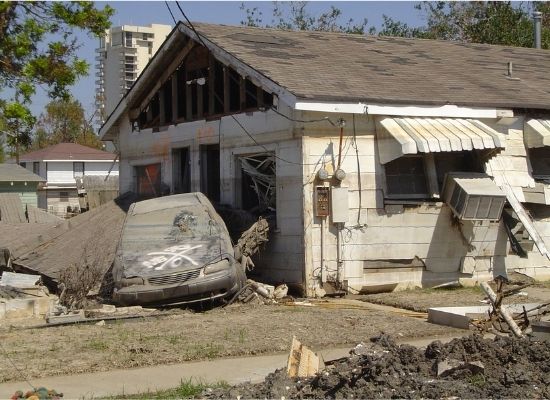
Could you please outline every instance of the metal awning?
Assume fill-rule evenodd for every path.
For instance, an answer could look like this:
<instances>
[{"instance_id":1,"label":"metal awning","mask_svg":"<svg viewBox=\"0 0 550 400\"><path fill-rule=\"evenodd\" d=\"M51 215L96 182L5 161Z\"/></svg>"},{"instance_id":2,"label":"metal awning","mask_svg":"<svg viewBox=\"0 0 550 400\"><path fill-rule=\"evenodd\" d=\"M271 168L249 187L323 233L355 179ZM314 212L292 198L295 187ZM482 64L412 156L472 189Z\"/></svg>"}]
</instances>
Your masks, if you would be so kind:
<instances>
[{"instance_id":1,"label":"metal awning","mask_svg":"<svg viewBox=\"0 0 550 400\"><path fill-rule=\"evenodd\" d=\"M524 128L525 137L525 141L528 148L535 148L547 146L550 146L550 120L536 119L531 119L526 122Z\"/></svg>"},{"instance_id":2,"label":"metal awning","mask_svg":"<svg viewBox=\"0 0 550 400\"><path fill-rule=\"evenodd\" d=\"M482 149L501 148L505 147L505 140L499 133L482 122L476 119L454 118L391 117L383 116L376 119L377 139L381 163L384 164L406 154L459 151L470 151L476 149Z\"/></svg>"}]
</instances>

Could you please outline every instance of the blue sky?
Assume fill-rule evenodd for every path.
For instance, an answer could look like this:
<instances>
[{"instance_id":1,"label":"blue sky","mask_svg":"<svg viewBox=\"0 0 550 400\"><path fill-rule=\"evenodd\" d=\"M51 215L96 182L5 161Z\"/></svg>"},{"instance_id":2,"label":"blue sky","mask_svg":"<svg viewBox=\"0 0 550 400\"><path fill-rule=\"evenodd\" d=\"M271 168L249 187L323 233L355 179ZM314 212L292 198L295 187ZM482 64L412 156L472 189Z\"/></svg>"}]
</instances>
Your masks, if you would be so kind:
<instances>
[{"instance_id":1,"label":"blue sky","mask_svg":"<svg viewBox=\"0 0 550 400\"><path fill-rule=\"evenodd\" d=\"M379 28L384 14L414 26L422 25L423 23L418 11L414 8L415 2L391 1L313 1L308 3L307 9L313 14L317 15L329 9L331 4L342 10L341 24L352 18L357 22L368 19L369 24ZM126 24L135 25L144 25L155 23L174 25L164 1L114 1L109 2L95 2L99 9L108 4L117 11L111 19L114 26ZM241 1L179 1L180 5L191 21L239 25L245 16L245 12L240 9ZM80 80L72 90L73 95L82 103L87 115L91 115L94 111L95 75L95 49L98 44L98 40L80 32L78 36L82 44L79 50L79 56L87 60L90 65L89 76ZM272 1L263 2L245 2L245 8L257 7L263 12L264 22L271 22ZM33 113L38 116L42 111L49 100L45 94L39 92L33 100L32 109ZM175 3L168 2L177 20L181 15Z\"/></svg>"}]
</instances>

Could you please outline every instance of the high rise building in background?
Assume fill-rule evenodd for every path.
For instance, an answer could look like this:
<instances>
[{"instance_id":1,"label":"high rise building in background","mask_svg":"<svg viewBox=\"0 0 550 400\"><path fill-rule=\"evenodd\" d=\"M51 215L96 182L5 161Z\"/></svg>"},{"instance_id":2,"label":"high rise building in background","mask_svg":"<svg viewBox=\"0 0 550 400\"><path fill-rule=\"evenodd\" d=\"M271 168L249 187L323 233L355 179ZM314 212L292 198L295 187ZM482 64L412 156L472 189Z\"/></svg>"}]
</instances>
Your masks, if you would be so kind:
<instances>
[{"instance_id":1,"label":"high rise building in background","mask_svg":"<svg viewBox=\"0 0 550 400\"><path fill-rule=\"evenodd\" d=\"M125 25L111 28L106 31L106 35L100 39L100 44L96 51L96 92L97 122L100 126L114 109L120 100L134 82L158 49L172 29L169 25L152 24L147 26L135 26Z\"/></svg>"}]
</instances>

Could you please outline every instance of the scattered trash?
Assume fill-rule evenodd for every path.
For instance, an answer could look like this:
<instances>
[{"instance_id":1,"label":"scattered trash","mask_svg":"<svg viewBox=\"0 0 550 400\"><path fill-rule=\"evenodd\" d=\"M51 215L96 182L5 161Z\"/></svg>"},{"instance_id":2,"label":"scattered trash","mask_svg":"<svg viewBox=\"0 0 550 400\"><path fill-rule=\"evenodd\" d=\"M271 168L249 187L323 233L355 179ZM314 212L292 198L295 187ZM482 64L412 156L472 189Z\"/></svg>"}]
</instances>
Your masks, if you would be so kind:
<instances>
[{"instance_id":1,"label":"scattered trash","mask_svg":"<svg viewBox=\"0 0 550 400\"><path fill-rule=\"evenodd\" d=\"M24 399L29 400L58 400L63 397L63 393L59 393L53 389L49 390L43 386L32 391L29 391L25 393L22 391L16 391L10 398L10 400L20 400Z\"/></svg>"}]
</instances>

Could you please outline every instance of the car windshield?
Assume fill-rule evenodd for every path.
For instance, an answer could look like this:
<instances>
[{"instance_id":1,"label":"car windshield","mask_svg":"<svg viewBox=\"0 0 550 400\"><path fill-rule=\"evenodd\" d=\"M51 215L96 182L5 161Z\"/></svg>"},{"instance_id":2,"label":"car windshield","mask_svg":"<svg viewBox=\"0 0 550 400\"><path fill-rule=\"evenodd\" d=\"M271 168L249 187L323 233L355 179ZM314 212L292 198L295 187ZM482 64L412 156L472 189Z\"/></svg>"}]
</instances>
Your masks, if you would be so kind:
<instances>
[{"instance_id":1,"label":"car windshield","mask_svg":"<svg viewBox=\"0 0 550 400\"><path fill-rule=\"evenodd\" d=\"M134 240L149 240L157 238L167 239L169 237L176 240L187 238L202 238L215 236L219 235L219 227L215 221L203 207L199 206L188 206L184 209L176 208L155 211L134 215L128 218L125 228L125 235L127 239Z\"/></svg>"}]
</instances>

